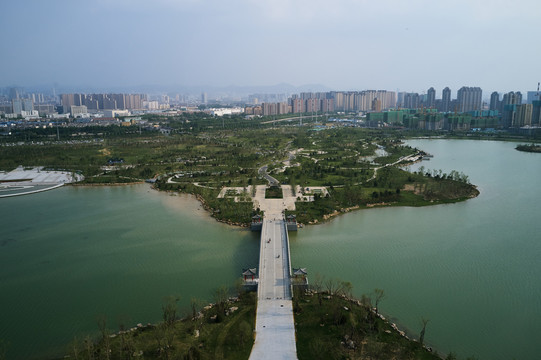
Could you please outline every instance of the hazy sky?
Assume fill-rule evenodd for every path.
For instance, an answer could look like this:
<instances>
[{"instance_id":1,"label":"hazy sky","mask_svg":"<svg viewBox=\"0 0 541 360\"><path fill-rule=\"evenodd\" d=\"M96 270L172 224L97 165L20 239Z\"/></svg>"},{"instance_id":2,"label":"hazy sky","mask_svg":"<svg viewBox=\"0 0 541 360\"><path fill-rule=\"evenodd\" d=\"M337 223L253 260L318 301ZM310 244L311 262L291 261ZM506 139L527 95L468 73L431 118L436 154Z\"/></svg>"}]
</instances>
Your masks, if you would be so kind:
<instances>
[{"instance_id":1,"label":"hazy sky","mask_svg":"<svg viewBox=\"0 0 541 360\"><path fill-rule=\"evenodd\" d=\"M440 98L442 87L449 86L455 92L460 86L481 86L486 97L490 91L534 90L541 79L541 0L490 1L456 0L191 0L0 0L0 27L3 49L0 55L0 86L50 84L94 86L98 87L131 86L143 84L174 85L270 85L286 82L294 85L321 84L337 90L381 89L422 92L434 85Z\"/></svg>"}]
</instances>

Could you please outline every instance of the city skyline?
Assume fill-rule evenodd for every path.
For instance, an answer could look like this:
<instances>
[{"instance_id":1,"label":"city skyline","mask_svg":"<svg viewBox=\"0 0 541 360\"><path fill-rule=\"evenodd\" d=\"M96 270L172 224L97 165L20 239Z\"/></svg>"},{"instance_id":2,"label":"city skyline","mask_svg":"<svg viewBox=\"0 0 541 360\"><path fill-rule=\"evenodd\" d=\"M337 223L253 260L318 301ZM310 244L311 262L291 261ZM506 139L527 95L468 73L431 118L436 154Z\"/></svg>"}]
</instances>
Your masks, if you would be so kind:
<instances>
[{"instance_id":1,"label":"city skyline","mask_svg":"<svg viewBox=\"0 0 541 360\"><path fill-rule=\"evenodd\" d=\"M341 0L330 4L324 1L286 0L262 2L239 0L230 2L186 0L159 0L151 3L140 0L99 0L90 2L22 0L1 2L0 7L0 30L9 35L5 40L6 53L0 59L3 75L0 86L50 84L96 88L129 88L146 84L165 87L181 86L192 87L266 86L284 83L296 85L321 84L331 90L381 89L423 93L432 86L439 97L443 88L459 89L464 86L482 87L484 93L534 90L541 77L537 66L541 53L532 34L541 4L532 0L522 0L515 2L489 1L440 3L426 0L378 2ZM527 49L528 57L520 57L520 66L516 66L518 49Z\"/></svg>"}]
</instances>

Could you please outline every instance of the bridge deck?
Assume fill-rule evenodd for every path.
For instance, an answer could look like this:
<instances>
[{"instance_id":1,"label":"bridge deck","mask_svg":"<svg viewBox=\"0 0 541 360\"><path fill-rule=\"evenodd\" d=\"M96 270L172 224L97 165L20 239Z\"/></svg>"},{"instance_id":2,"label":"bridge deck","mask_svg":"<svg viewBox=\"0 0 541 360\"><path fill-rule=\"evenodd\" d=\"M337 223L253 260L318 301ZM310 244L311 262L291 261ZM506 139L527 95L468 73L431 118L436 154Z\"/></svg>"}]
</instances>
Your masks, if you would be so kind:
<instances>
[{"instance_id":1,"label":"bridge deck","mask_svg":"<svg viewBox=\"0 0 541 360\"><path fill-rule=\"evenodd\" d=\"M261 233L258 296L258 302L256 320L256 339L250 356L250 360L269 359L296 359L295 331L291 295L290 274L291 270L290 263L288 237L285 222L279 218L275 217L270 219L265 219L263 225Z\"/></svg>"}]
</instances>

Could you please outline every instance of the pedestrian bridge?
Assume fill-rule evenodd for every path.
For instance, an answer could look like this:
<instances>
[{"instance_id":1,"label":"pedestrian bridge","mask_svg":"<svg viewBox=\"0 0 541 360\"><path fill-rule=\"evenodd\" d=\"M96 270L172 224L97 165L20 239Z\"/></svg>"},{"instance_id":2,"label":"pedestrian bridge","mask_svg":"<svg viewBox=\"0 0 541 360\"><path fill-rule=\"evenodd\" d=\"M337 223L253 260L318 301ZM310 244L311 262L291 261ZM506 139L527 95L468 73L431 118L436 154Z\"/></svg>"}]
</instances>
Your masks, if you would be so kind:
<instances>
[{"instance_id":1,"label":"pedestrian bridge","mask_svg":"<svg viewBox=\"0 0 541 360\"><path fill-rule=\"evenodd\" d=\"M281 214L267 214L268 218L264 218L261 230L259 270L258 299L256 318L256 333L254 345L249 360L274 359L297 359L296 352L294 320L293 315L291 276L291 266L287 225Z\"/></svg>"}]
</instances>

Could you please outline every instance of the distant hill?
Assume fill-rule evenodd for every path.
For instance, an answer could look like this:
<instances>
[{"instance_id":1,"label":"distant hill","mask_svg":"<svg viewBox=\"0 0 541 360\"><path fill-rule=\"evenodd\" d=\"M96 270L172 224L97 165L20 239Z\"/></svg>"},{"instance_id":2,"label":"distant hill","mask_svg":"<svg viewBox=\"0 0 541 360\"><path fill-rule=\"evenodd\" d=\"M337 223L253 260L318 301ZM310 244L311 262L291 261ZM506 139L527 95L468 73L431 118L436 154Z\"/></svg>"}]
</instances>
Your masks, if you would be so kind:
<instances>
[{"instance_id":1,"label":"distant hill","mask_svg":"<svg viewBox=\"0 0 541 360\"><path fill-rule=\"evenodd\" d=\"M202 92L206 92L210 98L220 96L234 96L243 97L252 94L296 94L302 92L326 92L333 89L321 84L309 84L297 86L287 83L280 83L273 85L265 85L259 86L255 85L249 86L232 85L220 87L216 86L204 85L189 86L185 85L171 85L143 84L132 86L91 86L83 84L77 85L46 85L24 86L25 92L36 92L51 93L54 86L56 94L69 93L129 93L162 94L168 93L177 94L191 94L199 96Z\"/></svg>"}]
</instances>

